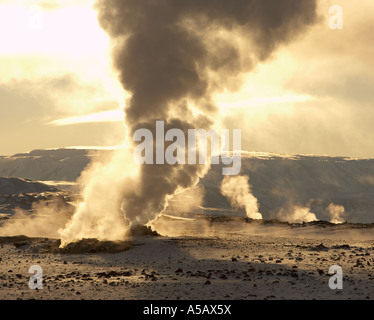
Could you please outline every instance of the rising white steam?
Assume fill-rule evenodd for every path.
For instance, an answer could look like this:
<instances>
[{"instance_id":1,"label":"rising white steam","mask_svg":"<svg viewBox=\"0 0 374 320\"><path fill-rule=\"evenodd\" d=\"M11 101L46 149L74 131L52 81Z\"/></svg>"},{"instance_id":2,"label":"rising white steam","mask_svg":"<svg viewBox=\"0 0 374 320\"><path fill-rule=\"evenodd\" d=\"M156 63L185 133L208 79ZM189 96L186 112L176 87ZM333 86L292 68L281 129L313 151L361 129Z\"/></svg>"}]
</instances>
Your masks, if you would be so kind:
<instances>
[{"instance_id":1,"label":"rising white steam","mask_svg":"<svg viewBox=\"0 0 374 320\"><path fill-rule=\"evenodd\" d=\"M30 237L47 237L54 238L59 237L58 230L65 225L72 215L72 210L65 205L62 201L58 199L52 202L42 201L33 203L32 205L31 212L20 209L22 208L17 208L11 219L8 219L3 222L0 228L0 236L9 236L24 235Z\"/></svg>"},{"instance_id":2,"label":"rising white steam","mask_svg":"<svg viewBox=\"0 0 374 320\"><path fill-rule=\"evenodd\" d=\"M249 182L249 177L246 175L238 176L225 176L222 181L220 190L222 194L229 200L232 207L236 209L245 209L248 218L257 219L262 219L262 214L259 212L257 199L255 198L251 192Z\"/></svg>"},{"instance_id":3,"label":"rising white steam","mask_svg":"<svg viewBox=\"0 0 374 320\"><path fill-rule=\"evenodd\" d=\"M345 214L345 210L344 206L340 205L336 205L332 203L331 202L327 208L331 218L330 222L335 224L344 223L345 221L345 219L343 218Z\"/></svg>"},{"instance_id":4,"label":"rising white steam","mask_svg":"<svg viewBox=\"0 0 374 320\"><path fill-rule=\"evenodd\" d=\"M297 206L293 206L291 207L283 208L278 212L277 216L280 220L292 223L300 223L307 222L316 221L318 220L315 214L311 212L310 213L310 208L306 207Z\"/></svg>"},{"instance_id":5,"label":"rising white steam","mask_svg":"<svg viewBox=\"0 0 374 320\"><path fill-rule=\"evenodd\" d=\"M129 163L132 163L131 157L126 149L116 151L109 159L98 161L94 161L82 174L80 183L85 186L83 193L83 201L79 204L75 213L71 220L62 228L59 231L61 239L61 247L71 242L85 238L95 238L101 240L122 240L126 235L129 229L130 223L121 209L122 195L126 192L126 188L135 188L131 178L137 174L136 166L129 168ZM124 179L127 179L127 183L123 183Z\"/></svg>"}]
</instances>

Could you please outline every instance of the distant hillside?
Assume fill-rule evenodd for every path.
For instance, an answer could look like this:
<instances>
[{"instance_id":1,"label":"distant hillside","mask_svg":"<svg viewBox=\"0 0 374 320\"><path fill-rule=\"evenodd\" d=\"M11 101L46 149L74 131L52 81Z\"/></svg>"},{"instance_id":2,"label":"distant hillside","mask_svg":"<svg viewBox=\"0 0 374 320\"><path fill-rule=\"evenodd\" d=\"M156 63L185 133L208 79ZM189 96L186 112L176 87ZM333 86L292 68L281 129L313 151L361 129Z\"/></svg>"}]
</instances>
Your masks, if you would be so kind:
<instances>
[{"instance_id":1,"label":"distant hillside","mask_svg":"<svg viewBox=\"0 0 374 320\"><path fill-rule=\"evenodd\" d=\"M259 209L265 219L277 217L281 208L296 206L306 206L320 219L329 220L329 215L326 208L331 203L344 206L346 220L352 222L370 223L374 221L374 159L354 159L350 158L301 155L286 155L262 153L252 153L244 152L242 156L242 174L248 175L252 193L257 199L259 203ZM82 171L91 160L90 150L62 149L55 150L38 150L23 154L18 154L11 157L0 157L0 176L27 178L40 181L75 181ZM221 195L219 190L223 176L222 177L222 165L213 165L207 176L200 181L200 185L204 186L206 192L203 207L227 210L231 208L226 199ZM105 153L111 151L99 151Z\"/></svg>"},{"instance_id":2,"label":"distant hillside","mask_svg":"<svg viewBox=\"0 0 374 320\"><path fill-rule=\"evenodd\" d=\"M0 195L9 195L18 194L31 193L54 192L58 192L59 189L42 183L20 178L16 178L0 177Z\"/></svg>"},{"instance_id":3,"label":"distant hillside","mask_svg":"<svg viewBox=\"0 0 374 320\"><path fill-rule=\"evenodd\" d=\"M0 177L0 220L14 214L17 208L27 211L32 212L33 204L42 201L46 203L55 202L59 207L63 204L66 210L72 210L72 206L69 202L74 200L74 194L69 193L52 186L42 183L26 179L16 178Z\"/></svg>"},{"instance_id":4,"label":"distant hillside","mask_svg":"<svg viewBox=\"0 0 374 320\"><path fill-rule=\"evenodd\" d=\"M374 222L374 159L356 159L340 157L333 157L305 155L285 155L262 153L251 153L247 152L242 154L242 174L248 175L252 193L258 200L260 205L260 210L264 218L274 218L282 207L302 206L309 207L319 219L329 220L330 216L325 208L331 203L344 206L345 212L345 220L364 223ZM222 180L221 165L215 165L200 182L205 188L207 193L204 206L209 207L230 207L225 198L220 194L219 190Z\"/></svg>"},{"instance_id":5,"label":"distant hillside","mask_svg":"<svg viewBox=\"0 0 374 320\"><path fill-rule=\"evenodd\" d=\"M8 157L0 157L0 176L17 177L35 180L46 181L76 181L82 171L91 160L90 154L89 150L73 149L57 149L53 150L35 150L29 153L18 154Z\"/></svg>"}]
</instances>

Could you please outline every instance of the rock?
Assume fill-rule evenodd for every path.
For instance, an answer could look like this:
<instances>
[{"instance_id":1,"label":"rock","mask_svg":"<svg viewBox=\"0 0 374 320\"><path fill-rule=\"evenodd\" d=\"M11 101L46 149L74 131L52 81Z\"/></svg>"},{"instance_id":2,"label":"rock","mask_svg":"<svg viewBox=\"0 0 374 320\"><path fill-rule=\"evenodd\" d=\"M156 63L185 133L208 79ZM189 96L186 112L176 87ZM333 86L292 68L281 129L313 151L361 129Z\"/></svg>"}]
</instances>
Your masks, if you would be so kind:
<instances>
[{"instance_id":1,"label":"rock","mask_svg":"<svg viewBox=\"0 0 374 320\"><path fill-rule=\"evenodd\" d=\"M20 249L25 248L29 246L29 243L27 242L16 242L15 244L14 242L14 245L17 249L22 248Z\"/></svg>"},{"instance_id":2,"label":"rock","mask_svg":"<svg viewBox=\"0 0 374 320\"><path fill-rule=\"evenodd\" d=\"M329 248L323 245L323 243L320 244L314 247L310 248L310 250L315 251L325 251L329 249Z\"/></svg>"},{"instance_id":3,"label":"rock","mask_svg":"<svg viewBox=\"0 0 374 320\"><path fill-rule=\"evenodd\" d=\"M130 232L132 236L154 236L152 237L160 236L157 231L151 230L153 229L149 226L136 226L131 228Z\"/></svg>"},{"instance_id":4,"label":"rock","mask_svg":"<svg viewBox=\"0 0 374 320\"><path fill-rule=\"evenodd\" d=\"M96 276L99 278L106 278L117 277L121 276L126 277L132 276L132 272L130 271L118 271L120 272L114 271L109 271L107 272L102 272L96 273ZM89 275L84 275L81 277L87 276ZM146 275L145 271L144 273L141 273Z\"/></svg>"},{"instance_id":5,"label":"rock","mask_svg":"<svg viewBox=\"0 0 374 320\"><path fill-rule=\"evenodd\" d=\"M128 241L100 241L96 239L83 239L76 242L70 243L64 247L60 248L57 240L55 247L50 251L55 252L69 254L94 253L117 253L121 252L126 251L132 248L133 246L132 242Z\"/></svg>"},{"instance_id":6,"label":"rock","mask_svg":"<svg viewBox=\"0 0 374 320\"><path fill-rule=\"evenodd\" d=\"M350 245L348 244L344 244L342 245L336 245L331 248L336 249L347 249L347 250L351 249Z\"/></svg>"}]
</instances>

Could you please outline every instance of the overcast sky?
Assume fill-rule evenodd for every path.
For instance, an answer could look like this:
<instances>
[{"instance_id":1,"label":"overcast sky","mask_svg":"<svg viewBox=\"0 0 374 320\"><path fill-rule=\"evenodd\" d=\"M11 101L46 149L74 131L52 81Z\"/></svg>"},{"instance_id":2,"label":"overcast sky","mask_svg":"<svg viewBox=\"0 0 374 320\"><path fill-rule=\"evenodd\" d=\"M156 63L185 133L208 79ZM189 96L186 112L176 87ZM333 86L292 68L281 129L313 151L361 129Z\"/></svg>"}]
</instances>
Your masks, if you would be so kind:
<instances>
[{"instance_id":1,"label":"overcast sky","mask_svg":"<svg viewBox=\"0 0 374 320\"><path fill-rule=\"evenodd\" d=\"M247 75L240 91L217 94L216 102L220 107L222 116L219 125L228 128L242 129L242 145L244 150L268 152L337 155L357 157L374 157L374 62L374 22L372 18L374 4L373 0L340 0L332 1L324 0L319 3L320 22L294 41L276 51L273 57ZM0 1L0 155L8 155L33 149L78 146L105 146L121 144L124 138L123 119L123 109L127 95L118 82L116 72L112 69L109 38L99 26L90 0L72 1ZM330 6L336 4L343 8L343 30L330 30L328 23Z\"/></svg>"}]
</instances>

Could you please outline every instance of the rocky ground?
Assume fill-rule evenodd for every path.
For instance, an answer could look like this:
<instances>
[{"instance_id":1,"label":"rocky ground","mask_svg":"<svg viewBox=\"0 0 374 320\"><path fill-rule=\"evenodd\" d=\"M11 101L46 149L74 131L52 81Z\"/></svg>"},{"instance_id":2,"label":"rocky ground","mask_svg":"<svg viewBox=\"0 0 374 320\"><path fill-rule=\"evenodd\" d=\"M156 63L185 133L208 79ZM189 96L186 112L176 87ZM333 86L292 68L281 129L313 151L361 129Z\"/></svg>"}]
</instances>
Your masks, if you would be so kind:
<instances>
[{"instance_id":1,"label":"rocky ground","mask_svg":"<svg viewBox=\"0 0 374 320\"><path fill-rule=\"evenodd\" d=\"M101 245L97 242L86 242L85 253L81 251L56 251L56 239L17 237L2 237L0 251L0 299L182 299L261 299L374 299L374 245L373 228L342 228L335 230L316 226L254 225L237 221L204 222L196 220L177 220L172 223L166 219L153 225L163 236L137 236L130 240L113 246ZM41 266L43 273L43 288L39 290L29 289L29 268L34 265ZM343 271L343 290L330 289L328 283L331 276L328 272L332 265L341 266ZM106 250L91 250L96 248L113 248Z\"/></svg>"}]
</instances>

